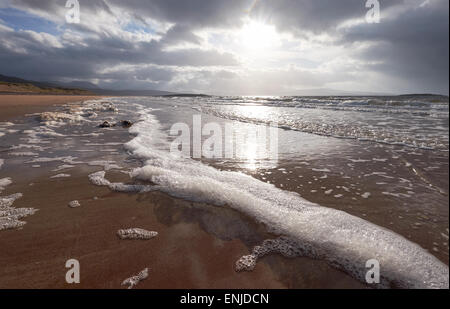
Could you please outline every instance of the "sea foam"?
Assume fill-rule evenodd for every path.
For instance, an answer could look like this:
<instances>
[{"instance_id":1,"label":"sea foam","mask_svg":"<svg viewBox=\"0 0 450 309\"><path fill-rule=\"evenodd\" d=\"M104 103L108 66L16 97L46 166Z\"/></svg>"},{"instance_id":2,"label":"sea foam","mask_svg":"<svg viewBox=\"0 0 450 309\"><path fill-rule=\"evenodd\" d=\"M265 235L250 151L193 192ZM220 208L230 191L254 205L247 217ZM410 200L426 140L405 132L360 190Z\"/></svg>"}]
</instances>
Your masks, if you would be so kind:
<instances>
[{"instance_id":1,"label":"sea foam","mask_svg":"<svg viewBox=\"0 0 450 309\"><path fill-rule=\"evenodd\" d=\"M157 236L158 234L157 232L153 231L148 231L143 229L137 228L133 228L129 229L122 229L117 232L118 237L123 240L148 240L153 238Z\"/></svg>"},{"instance_id":2,"label":"sea foam","mask_svg":"<svg viewBox=\"0 0 450 309\"><path fill-rule=\"evenodd\" d=\"M139 273L138 275L134 276L131 277L123 281L122 284L124 286L128 285L128 289L131 289L135 287L139 282L148 278L148 268L146 268L140 272Z\"/></svg>"},{"instance_id":3,"label":"sea foam","mask_svg":"<svg viewBox=\"0 0 450 309\"><path fill-rule=\"evenodd\" d=\"M16 229L21 227L27 223L20 220L23 218L32 215L37 211L37 209L29 208L16 208L12 207L13 203L18 199L22 197L22 193L18 193L4 197L0 197L0 231L11 229Z\"/></svg>"},{"instance_id":4,"label":"sea foam","mask_svg":"<svg viewBox=\"0 0 450 309\"><path fill-rule=\"evenodd\" d=\"M286 237L301 255L324 260L334 267L341 269L358 279L365 282L366 265L367 260L377 259L383 270L381 274L382 285L406 288L449 288L449 274L448 267L421 247L393 232L339 210L322 207L306 200L296 193L281 190L270 184L264 183L243 173L221 171L188 158L173 157L163 144L167 144L166 137L161 131L159 123L149 109L141 111L142 119L129 130L137 136L124 146L135 155L145 161L144 167L133 170L131 174L134 179L153 183L153 188L167 193L173 196L199 202L210 203L219 206L229 206L248 215L265 224L272 232ZM105 185L113 190L126 191L133 188L135 192L140 192L141 185L122 188L122 184L112 184L104 178L104 171L91 175L91 181L99 185Z\"/></svg>"},{"instance_id":5,"label":"sea foam","mask_svg":"<svg viewBox=\"0 0 450 309\"><path fill-rule=\"evenodd\" d=\"M76 208L81 207L81 203L80 205L79 201L75 200L70 202L69 202L68 206L71 208Z\"/></svg>"},{"instance_id":6,"label":"sea foam","mask_svg":"<svg viewBox=\"0 0 450 309\"><path fill-rule=\"evenodd\" d=\"M11 178L7 177L9 178L4 178L0 179L0 193L4 190L6 186L10 185L12 183Z\"/></svg>"},{"instance_id":7,"label":"sea foam","mask_svg":"<svg viewBox=\"0 0 450 309\"><path fill-rule=\"evenodd\" d=\"M58 178L67 178L72 176L70 174L66 174L62 173L60 174L59 174L49 177L53 179Z\"/></svg>"}]
</instances>

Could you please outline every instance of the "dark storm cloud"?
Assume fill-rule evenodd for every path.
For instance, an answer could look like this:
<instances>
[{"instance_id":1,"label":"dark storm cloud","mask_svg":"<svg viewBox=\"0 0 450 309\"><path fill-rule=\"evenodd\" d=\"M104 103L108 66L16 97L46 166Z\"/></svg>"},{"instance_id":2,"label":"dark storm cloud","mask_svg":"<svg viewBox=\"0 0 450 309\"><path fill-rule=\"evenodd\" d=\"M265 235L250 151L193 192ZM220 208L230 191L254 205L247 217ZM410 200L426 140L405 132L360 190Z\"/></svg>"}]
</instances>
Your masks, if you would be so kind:
<instances>
[{"instance_id":1,"label":"dark storm cloud","mask_svg":"<svg viewBox=\"0 0 450 309\"><path fill-rule=\"evenodd\" d=\"M8 74L38 79L81 78L98 78L97 72L107 68L122 64L151 64L171 66L234 66L238 63L230 53L223 53L213 50L206 50L199 48L177 49L168 51L164 50L165 42L153 40L149 42L130 42L116 36L103 36L84 39L83 44L77 45L60 45L56 37L26 31L0 30L0 61L3 74Z\"/></svg>"},{"instance_id":2,"label":"dark storm cloud","mask_svg":"<svg viewBox=\"0 0 450 309\"><path fill-rule=\"evenodd\" d=\"M346 43L365 42L374 43L367 49L358 56L368 63L379 63L368 65L368 69L377 71L409 81L414 85L420 86L419 90L427 90L431 92L437 92L448 93L449 63L449 1L430 1L428 5L424 5L406 10L391 18L386 18L379 24L362 24L344 31L342 40Z\"/></svg>"},{"instance_id":3,"label":"dark storm cloud","mask_svg":"<svg viewBox=\"0 0 450 309\"><path fill-rule=\"evenodd\" d=\"M357 18L365 15L367 11L364 0L341 0L337 1L321 0L306 0L302 1L294 0L279 0L275 1L267 0L256 1L250 13L251 16L267 20L276 25L279 30L291 32L297 34L302 34L306 31L315 33L326 32L335 28L339 23L352 18ZM383 1L383 4L391 5L396 2L402 2L399 0Z\"/></svg>"},{"instance_id":4,"label":"dark storm cloud","mask_svg":"<svg viewBox=\"0 0 450 309\"><path fill-rule=\"evenodd\" d=\"M162 41L165 44L188 43L196 44L200 44L201 42L201 38L196 35L192 33L188 27L184 25L176 24L168 30L164 37Z\"/></svg>"},{"instance_id":5,"label":"dark storm cloud","mask_svg":"<svg viewBox=\"0 0 450 309\"><path fill-rule=\"evenodd\" d=\"M136 12L145 18L148 17L163 21L193 26L198 28L203 27L236 27L240 25L241 19L246 13L253 1L251 0L184 0L153 0L147 1L131 0L127 1L113 0L110 2L117 6L123 7L125 9Z\"/></svg>"},{"instance_id":6,"label":"dark storm cloud","mask_svg":"<svg viewBox=\"0 0 450 309\"><path fill-rule=\"evenodd\" d=\"M368 10L365 6L366 0L341 0L337 1L323 0L184 0L102 0L91 0L87 1L79 0L83 12L89 12L93 13L106 11L113 15L111 8L119 8L123 11L128 12L137 19L144 21L149 18L155 19L160 21L184 25L192 28L215 27L241 27L242 18L248 16L259 18L274 24L281 30L299 33L306 31L317 33L335 28L339 23L352 18L357 18L365 15ZM62 11L67 0L12 0L11 3L21 8L45 12L55 12ZM412 0L380 0L383 9Z\"/></svg>"},{"instance_id":7,"label":"dark storm cloud","mask_svg":"<svg viewBox=\"0 0 450 309\"><path fill-rule=\"evenodd\" d=\"M99 30L91 26L88 22L70 25L71 30L84 34L82 45L66 44L60 48L56 48L35 39L27 32L1 31L0 40L11 43L0 46L0 60L3 74L9 74L38 79L83 78L98 78L98 71L120 64L151 64L173 66L233 66L239 64L232 54L199 48L190 48L164 51L166 45L181 43L188 43L199 44L201 39L195 35L186 26L190 24L198 24L201 15L207 13L210 19L215 10L220 10L220 6L216 6L209 0L202 10L196 10L200 5L200 1L193 2L189 5L174 5L184 1L162 1L148 2L110 1L97 0L93 1L80 1L81 17L90 18L101 12L115 17L111 7L121 8L130 15L137 17L139 22L144 23L149 16L158 15L159 19L167 17L170 22L178 17L189 16L181 19L188 21L187 25L176 24L170 28L160 41L154 40L147 42L133 42L125 39L114 33L115 29L104 28ZM29 11L40 16L58 19L64 16L66 1L40 0L15 0L10 2L14 7ZM199 15L194 16L185 10L188 6ZM20 49L24 49L25 54L16 53ZM142 77L144 73L140 72L137 77ZM177 8L177 13L169 8ZM12 43L16 48L8 48ZM150 11L154 13L146 15Z\"/></svg>"},{"instance_id":8,"label":"dark storm cloud","mask_svg":"<svg viewBox=\"0 0 450 309\"><path fill-rule=\"evenodd\" d=\"M378 24L354 23L343 26L345 22L355 19L363 20L366 13L365 0L146 0L94 0L88 1L80 0L83 24L71 25L70 29L82 37L80 43L61 41L62 46L55 47L51 38L37 38L26 32L0 32L0 62L3 74L47 76L53 78L65 77L84 78L107 78L98 74L106 68L119 65L142 65L144 69L131 72L115 73L115 80L139 81L170 82L178 73L172 69L152 70L146 65L170 66L174 67L239 66L236 55L203 48L204 39L195 33L212 29L238 29L247 17L274 25L278 31L291 34L300 40L314 39L323 33L330 39L322 47L343 47L367 74L372 72L397 79L398 83L391 85L414 91L428 91L448 93L449 36L448 29L448 0L380 0L382 21ZM167 31L160 32L162 38L139 42L124 36L121 29L108 25L102 26L102 20L95 22L96 16L106 15L125 24L129 22L147 27L154 21L168 24ZM56 22L64 29L65 0L11 0L6 4ZM318 87L333 80L333 76L321 81L306 71L302 73L315 80ZM229 80L237 78L236 73L224 71ZM166 48L175 45L181 45L190 43L190 48ZM340 72L335 72L334 82L339 82ZM214 78L206 74L196 74L201 78ZM298 81L302 83L303 79L299 74ZM212 76L219 76L216 71Z\"/></svg>"},{"instance_id":9,"label":"dark storm cloud","mask_svg":"<svg viewBox=\"0 0 450 309\"><path fill-rule=\"evenodd\" d=\"M112 14L111 7L115 7L130 13L134 17L143 21L149 18L155 19L161 21L198 27L236 27L240 23L242 18L253 2L253 0L148 0L144 1L140 0L91 0L87 1L79 0L82 12L94 12L107 11ZM45 12L58 12L65 6L66 0L11 0L10 3L16 7L30 10Z\"/></svg>"}]
</instances>

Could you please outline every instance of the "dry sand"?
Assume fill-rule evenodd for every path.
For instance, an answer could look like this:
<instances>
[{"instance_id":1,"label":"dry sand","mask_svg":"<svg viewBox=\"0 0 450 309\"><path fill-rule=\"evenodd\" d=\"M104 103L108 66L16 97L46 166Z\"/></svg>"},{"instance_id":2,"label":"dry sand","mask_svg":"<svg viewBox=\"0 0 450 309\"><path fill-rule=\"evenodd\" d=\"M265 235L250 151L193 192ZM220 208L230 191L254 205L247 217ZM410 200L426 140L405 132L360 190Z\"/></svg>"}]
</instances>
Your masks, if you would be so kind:
<instances>
[{"instance_id":1,"label":"dry sand","mask_svg":"<svg viewBox=\"0 0 450 309\"><path fill-rule=\"evenodd\" d=\"M54 95L0 95L0 121L8 120L28 114L42 112L47 110L56 105L87 100L91 99L102 98L97 96L76 96Z\"/></svg>"}]
</instances>

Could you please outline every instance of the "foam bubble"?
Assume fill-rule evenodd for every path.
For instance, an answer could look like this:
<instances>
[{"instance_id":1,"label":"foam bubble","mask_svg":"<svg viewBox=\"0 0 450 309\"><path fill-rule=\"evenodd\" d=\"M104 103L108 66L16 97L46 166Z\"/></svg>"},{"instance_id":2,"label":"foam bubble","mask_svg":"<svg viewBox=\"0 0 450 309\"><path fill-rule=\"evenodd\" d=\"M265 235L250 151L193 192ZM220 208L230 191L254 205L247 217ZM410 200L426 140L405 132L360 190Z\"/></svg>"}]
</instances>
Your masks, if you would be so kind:
<instances>
[{"instance_id":1,"label":"foam bubble","mask_svg":"<svg viewBox=\"0 0 450 309\"><path fill-rule=\"evenodd\" d=\"M366 192L364 193L360 196L366 199L368 199L371 195L371 193L370 192Z\"/></svg>"},{"instance_id":2,"label":"foam bubble","mask_svg":"<svg viewBox=\"0 0 450 309\"><path fill-rule=\"evenodd\" d=\"M37 151L43 151L49 148L47 147L43 147L39 145L32 145L34 144L28 145L24 144L20 144L18 145L14 145L10 147L10 150L16 150L25 148L26 149L33 149Z\"/></svg>"},{"instance_id":3,"label":"foam bubble","mask_svg":"<svg viewBox=\"0 0 450 309\"><path fill-rule=\"evenodd\" d=\"M386 192L382 192L383 195L391 196L399 198L404 197L408 198L412 196L410 194L398 193Z\"/></svg>"},{"instance_id":4,"label":"foam bubble","mask_svg":"<svg viewBox=\"0 0 450 309\"><path fill-rule=\"evenodd\" d=\"M83 106L79 108L86 113L93 112L111 112L116 113L119 111L117 107L116 108L112 102L110 102L102 100L88 100L90 101L85 101ZM94 114L89 114L92 115Z\"/></svg>"},{"instance_id":5,"label":"foam bubble","mask_svg":"<svg viewBox=\"0 0 450 309\"><path fill-rule=\"evenodd\" d=\"M148 240L153 238L157 236L158 234L157 232L153 231L148 231L143 229L137 228L132 228L130 229L123 229L118 231L117 234L119 238L125 240Z\"/></svg>"},{"instance_id":6,"label":"foam bubble","mask_svg":"<svg viewBox=\"0 0 450 309\"><path fill-rule=\"evenodd\" d=\"M68 206L71 208L77 208L81 206L82 205L78 202L80 201L75 200L70 202L69 202Z\"/></svg>"},{"instance_id":7,"label":"foam bubble","mask_svg":"<svg viewBox=\"0 0 450 309\"><path fill-rule=\"evenodd\" d=\"M121 285L124 286L128 285L128 289L131 289L136 286L139 282L144 280L148 278L148 268L143 269L138 275L134 276L131 277L123 281Z\"/></svg>"},{"instance_id":8,"label":"foam bubble","mask_svg":"<svg viewBox=\"0 0 450 309\"><path fill-rule=\"evenodd\" d=\"M155 190L156 189L152 186L144 185L129 185L121 183L112 183L105 178L105 171L101 171L89 175L89 179L94 185L101 186L106 186L112 190L115 191L133 193L140 193L147 192Z\"/></svg>"},{"instance_id":9,"label":"foam bubble","mask_svg":"<svg viewBox=\"0 0 450 309\"><path fill-rule=\"evenodd\" d=\"M11 178L7 177L9 178L4 178L0 179L0 193L4 190L6 186L10 185L12 183Z\"/></svg>"},{"instance_id":10,"label":"foam bubble","mask_svg":"<svg viewBox=\"0 0 450 309\"><path fill-rule=\"evenodd\" d=\"M80 116L72 113L54 112L44 112L39 115L40 121L48 125L56 125L67 122L72 123L81 121L84 119Z\"/></svg>"},{"instance_id":11,"label":"foam bubble","mask_svg":"<svg viewBox=\"0 0 450 309\"><path fill-rule=\"evenodd\" d=\"M59 174L49 177L53 179L58 178L67 178L72 176L70 174L66 174L62 173L60 174Z\"/></svg>"},{"instance_id":12,"label":"foam bubble","mask_svg":"<svg viewBox=\"0 0 450 309\"><path fill-rule=\"evenodd\" d=\"M64 165L61 165L55 169L51 170L54 172L57 172L63 170L75 167L74 165L62 164Z\"/></svg>"},{"instance_id":13,"label":"foam bubble","mask_svg":"<svg viewBox=\"0 0 450 309\"><path fill-rule=\"evenodd\" d=\"M36 156L40 155L38 153L30 152L13 152L9 153L9 155L14 156Z\"/></svg>"},{"instance_id":14,"label":"foam bubble","mask_svg":"<svg viewBox=\"0 0 450 309\"><path fill-rule=\"evenodd\" d=\"M12 207L13 203L18 199L22 197L22 193L17 193L12 195L4 197L0 197L0 231L11 229L16 229L21 227L27 223L19 220L30 215L32 215L38 210L31 208L16 208Z\"/></svg>"},{"instance_id":15,"label":"foam bubble","mask_svg":"<svg viewBox=\"0 0 450 309\"><path fill-rule=\"evenodd\" d=\"M252 271L256 266L257 260L271 253L278 253L284 256L289 258L298 257L306 255L305 252L302 252L302 247L298 245L295 241L287 237L281 237L277 239L266 240L259 246L255 246L251 254L242 257L236 262L235 269L237 272L246 271Z\"/></svg>"},{"instance_id":16,"label":"foam bubble","mask_svg":"<svg viewBox=\"0 0 450 309\"><path fill-rule=\"evenodd\" d=\"M327 173L332 172L330 170L326 168L320 169L313 168L312 171L319 172L326 172L324 173L329 172Z\"/></svg>"},{"instance_id":17,"label":"foam bubble","mask_svg":"<svg viewBox=\"0 0 450 309\"><path fill-rule=\"evenodd\" d=\"M42 157L30 160L24 163L47 163L60 161L64 163L73 164L80 164L83 162L77 162L74 160L78 158L77 157L69 156L65 156L61 157L52 157L54 158L48 157Z\"/></svg>"},{"instance_id":18,"label":"foam bubble","mask_svg":"<svg viewBox=\"0 0 450 309\"><path fill-rule=\"evenodd\" d=\"M52 129L50 127L44 126L40 126L42 127L36 127L32 129L24 130L23 133L28 135L28 143L33 144L43 143L42 137L43 138L47 138L64 137L65 135L56 132Z\"/></svg>"}]
</instances>

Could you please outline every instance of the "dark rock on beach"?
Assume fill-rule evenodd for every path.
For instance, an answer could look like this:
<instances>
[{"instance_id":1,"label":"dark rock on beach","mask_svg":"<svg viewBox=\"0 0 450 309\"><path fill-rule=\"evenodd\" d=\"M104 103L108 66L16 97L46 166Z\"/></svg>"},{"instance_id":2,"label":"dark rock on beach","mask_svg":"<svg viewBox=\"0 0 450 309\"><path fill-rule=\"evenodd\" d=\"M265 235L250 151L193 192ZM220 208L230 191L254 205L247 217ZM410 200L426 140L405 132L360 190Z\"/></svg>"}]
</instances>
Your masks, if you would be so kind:
<instances>
[{"instance_id":1,"label":"dark rock on beach","mask_svg":"<svg viewBox=\"0 0 450 309\"><path fill-rule=\"evenodd\" d=\"M126 120L122 121L121 120L120 125L124 128L129 128L134 124L130 121Z\"/></svg>"},{"instance_id":2,"label":"dark rock on beach","mask_svg":"<svg viewBox=\"0 0 450 309\"><path fill-rule=\"evenodd\" d=\"M98 126L101 128L108 128L116 126L108 121L104 121L103 123Z\"/></svg>"},{"instance_id":3,"label":"dark rock on beach","mask_svg":"<svg viewBox=\"0 0 450 309\"><path fill-rule=\"evenodd\" d=\"M108 121L104 121L103 123L98 126L101 128L109 128L114 127L119 125L123 128L130 128L133 124L132 122L127 120L124 120L114 124Z\"/></svg>"}]
</instances>

